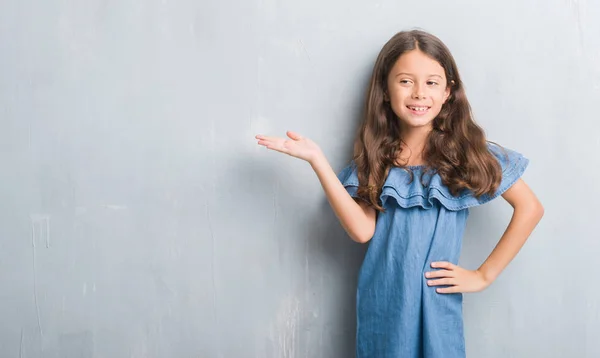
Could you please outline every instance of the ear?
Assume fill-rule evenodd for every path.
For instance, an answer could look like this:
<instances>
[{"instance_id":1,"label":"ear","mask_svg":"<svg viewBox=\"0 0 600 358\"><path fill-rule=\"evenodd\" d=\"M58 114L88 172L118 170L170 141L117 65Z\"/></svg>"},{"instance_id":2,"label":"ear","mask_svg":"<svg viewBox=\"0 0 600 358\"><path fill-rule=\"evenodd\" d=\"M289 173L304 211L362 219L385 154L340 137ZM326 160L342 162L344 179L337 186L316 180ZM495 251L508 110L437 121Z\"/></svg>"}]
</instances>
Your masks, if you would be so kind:
<instances>
[{"instance_id":1,"label":"ear","mask_svg":"<svg viewBox=\"0 0 600 358\"><path fill-rule=\"evenodd\" d=\"M449 86L447 86L445 90L443 103L445 104L449 97L450 97L451 91L451 87L455 85L455 83L452 79L452 81L450 81Z\"/></svg>"},{"instance_id":2,"label":"ear","mask_svg":"<svg viewBox=\"0 0 600 358\"><path fill-rule=\"evenodd\" d=\"M384 100L385 102L389 102L389 97L387 93L388 92L384 92Z\"/></svg>"},{"instance_id":3,"label":"ear","mask_svg":"<svg viewBox=\"0 0 600 358\"><path fill-rule=\"evenodd\" d=\"M451 91L449 87L447 87L444 94L444 98L443 103L445 104L447 101L450 95Z\"/></svg>"}]
</instances>

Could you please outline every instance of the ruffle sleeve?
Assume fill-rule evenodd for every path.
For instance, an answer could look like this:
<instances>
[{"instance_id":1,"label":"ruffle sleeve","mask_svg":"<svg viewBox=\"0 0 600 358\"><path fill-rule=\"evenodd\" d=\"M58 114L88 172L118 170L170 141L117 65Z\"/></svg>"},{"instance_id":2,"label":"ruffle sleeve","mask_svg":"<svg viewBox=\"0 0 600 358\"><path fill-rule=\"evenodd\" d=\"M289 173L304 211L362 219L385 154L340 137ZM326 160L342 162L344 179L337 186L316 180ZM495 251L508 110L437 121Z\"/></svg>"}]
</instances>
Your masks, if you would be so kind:
<instances>
[{"instance_id":1,"label":"ruffle sleeve","mask_svg":"<svg viewBox=\"0 0 600 358\"><path fill-rule=\"evenodd\" d=\"M478 198L469 190L465 190L457 196L453 196L447 187L443 184L439 175L435 174L431 175L425 174L426 186L420 181L423 167L411 167L415 178L411 181L411 175L406 169L395 167L391 169L384 184L380 198L384 208L391 198L400 206L406 208L418 206L424 209L432 208L438 203L449 210L456 211L484 204L503 194L521 177L529 164L529 160L518 152L489 143L488 149L498 161L502 169L502 177L500 185L493 195L485 194ZM355 164L352 162L338 173L338 178L351 196L356 197L359 184Z\"/></svg>"}]
</instances>

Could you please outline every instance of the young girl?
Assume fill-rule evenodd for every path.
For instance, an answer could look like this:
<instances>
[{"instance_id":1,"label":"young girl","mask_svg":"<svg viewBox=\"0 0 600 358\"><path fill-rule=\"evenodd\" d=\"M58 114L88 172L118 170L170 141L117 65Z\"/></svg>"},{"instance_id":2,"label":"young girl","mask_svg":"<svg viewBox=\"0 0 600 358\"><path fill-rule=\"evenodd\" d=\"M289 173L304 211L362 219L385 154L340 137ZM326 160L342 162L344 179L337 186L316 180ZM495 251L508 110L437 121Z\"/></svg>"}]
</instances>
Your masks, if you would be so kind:
<instances>
[{"instance_id":1,"label":"young girl","mask_svg":"<svg viewBox=\"0 0 600 358\"><path fill-rule=\"evenodd\" d=\"M457 67L449 50L437 37L422 31L399 32L385 44L376 61L368 89L364 120L356 138L353 161L336 176L317 144L299 134L288 132L288 139L257 135L259 145L308 161L319 178L328 200L346 232L357 243L370 243L359 274L357 294L357 357L452 358L465 357L462 312L462 293L481 291L490 285L515 256L543 215L542 205L521 177L529 162L519 153L487 142L483 130L474 122ZM515 209L510 224L486 261L475 271L457 266L469 208L487 202L501 195Z\"/></svg>"}]
</instances>

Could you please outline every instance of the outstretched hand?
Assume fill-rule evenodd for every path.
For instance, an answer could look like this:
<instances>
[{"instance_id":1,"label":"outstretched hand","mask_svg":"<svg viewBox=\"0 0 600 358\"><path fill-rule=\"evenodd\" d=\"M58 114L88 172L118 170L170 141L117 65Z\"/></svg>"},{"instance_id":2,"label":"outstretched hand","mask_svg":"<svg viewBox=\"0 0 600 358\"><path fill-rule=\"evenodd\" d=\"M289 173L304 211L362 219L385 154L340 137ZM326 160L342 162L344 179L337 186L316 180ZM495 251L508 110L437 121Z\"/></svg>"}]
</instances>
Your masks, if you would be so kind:
<instances>
[{"instance_id":1,"label":"outstretched hand","mask_svg":"<svg viewBox=\"0 0 600 358\"><path fill-rule=\"evenodd\" d=\"M481 291L491 284L487 281L482 273L476 270L468 270L449 262L434 262L430 265L434 268L438 268L441 270L426 272L424 276L428 279L427 284L430 286L448 286L450 287L438 288L437 287L436 292L441 293L464 293Z\"/></svg>"},{"instance_id":2,"label":"outstretched hand","mask_svg":"<svg viewBox=\"0 0 600 358\"><path fill-rule=\"evenodd\" d=\"M302 159L312 164L322 153L318 145L311 140L300 135L294 132L289 131L285 133L290 139L258 135L254 138L258 139L258 144L264 146L269 149L284 153L297 158Z\"/></svg>"}]
</instances>

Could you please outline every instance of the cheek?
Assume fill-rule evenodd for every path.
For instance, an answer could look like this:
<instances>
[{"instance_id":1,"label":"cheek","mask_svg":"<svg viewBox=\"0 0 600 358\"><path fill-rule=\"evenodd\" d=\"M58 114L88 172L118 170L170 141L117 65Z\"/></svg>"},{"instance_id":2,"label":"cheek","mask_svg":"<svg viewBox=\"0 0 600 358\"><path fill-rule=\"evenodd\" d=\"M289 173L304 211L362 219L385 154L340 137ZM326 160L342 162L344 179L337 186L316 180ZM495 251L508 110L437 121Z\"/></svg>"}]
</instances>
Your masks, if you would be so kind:
<instances>
[{"instance_id":1,"label":"cheek","mask_svg":"<svg viewBox=\"0 0 600 358\"><path fill-rule=\"evenodd\" d=\"M390 98L390 102L391 102L396 105L400 105L405 102L407 97L410 97L410 92L405 89L399 88L401 89L393 89L393 90L389 92Z\"/></svg>"},{"instance_id":2,"label":"cheek","mask_svg":"<svg viewBox=\"0 0 600 358\"><path fill-rule=\"evenodd\" d=\"M406 101L405 97L397 93L395 95L390 97L390 104L394 112L398 113L406 109Z\"/></svg>"},{"instance_id":3,"label":"cheek","mask_svg":"<svg viewBox=\"0 0 600 358\"><path fill-rule=\"evenodd\" d=\"M446 95L445 91L439 91L435 93L433 97L436 105L441 107L444 103L446 99Z\"/></svg>"}]
</instances>

